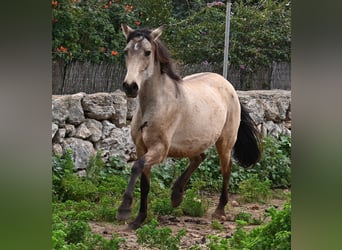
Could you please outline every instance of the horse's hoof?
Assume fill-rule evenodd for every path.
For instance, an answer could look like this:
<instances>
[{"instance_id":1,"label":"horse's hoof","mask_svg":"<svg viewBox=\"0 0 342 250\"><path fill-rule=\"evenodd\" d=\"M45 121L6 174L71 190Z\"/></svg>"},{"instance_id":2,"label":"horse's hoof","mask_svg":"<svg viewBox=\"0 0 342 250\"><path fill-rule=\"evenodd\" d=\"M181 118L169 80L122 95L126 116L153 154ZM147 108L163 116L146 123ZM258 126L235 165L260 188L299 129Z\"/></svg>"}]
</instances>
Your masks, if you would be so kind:
<instances>
[{"instance_id":1,"label":"horse's hoof","mask_svg":"<svg viewBox=\"0 0 342 250\"><path fill-rule=\"evenodd\" d=\"M121 207L118 209L117 220L121 221L125 221L130 217L131 213L131 208L123 208Z\"/></svg>"},{"instance_id":2,"label":"horse's hoof","mask_svg":"<svg viewBox=\"0 0 342 250\"><path fill-rule=\"evenodd\" d=\"M132 222L128 224L128 229L130 230L134 230L138 229L141 225L141 224L134 222Z\"/></svg>"},{"instance_id":3,"label":"horse's hoof","mask_svg":"<svg viewBox=\"0 0 342 250\"><path fill-rule=\"evenodd\" d=\"M172 192L171 199L172 207L176 208L177 207L182 203L183 199L183 193L181 192Z\"/></svg>"},{"instance_id":4,"label":"horse's hoof","mask_svg":"<svg viewBox=\"0 0 342 250\"><path fill-rule=\"evenodd\" d=\"M222 220L220 221L224 221L226 220L226 216L224 210L216 209L214 213L212 214L212 218Z\"/></svg>"}]
</instances>

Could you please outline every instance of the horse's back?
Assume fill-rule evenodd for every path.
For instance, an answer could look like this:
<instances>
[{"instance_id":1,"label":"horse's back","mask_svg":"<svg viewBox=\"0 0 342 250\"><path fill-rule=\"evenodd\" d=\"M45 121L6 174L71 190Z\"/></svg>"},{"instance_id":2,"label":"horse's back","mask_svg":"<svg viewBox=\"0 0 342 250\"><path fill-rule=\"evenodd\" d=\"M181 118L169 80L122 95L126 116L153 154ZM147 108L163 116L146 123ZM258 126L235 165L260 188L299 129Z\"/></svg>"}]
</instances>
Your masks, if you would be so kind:
<instances>
[{"instance_id":1,"label":"horse's back","mask_svg":"<svg viewBox=\"0 0 342 250\"><path fill-rule=\"evenodd\" d=\"M171 150L171 156L177 157L179 151L190 152L197 154L202 152L211 145L213 145L221 135L227 121L234 122L230 117L234 114L239 117L239 103L237 95L232 85L226 79L219 75L214 73L198 73L184 78L181 85L182 93L184 98L182 108L178 111L181 118L172 140ZM239 118L235 120L239 122Z\"/></svg>"},{"instance_id":2,"label":"horse's back","mask_svg":"<svg viewBox=\"0 0 342 250\"><path fill-rule=\"evenodd\" d=\"M193 87L197 89L205 88L205 86L213 88L217 88L221 91L225 89L227 93L230 93L236 95L235 89L234 88L232 84L222 76L216 73L208 72L203 72L201 73L197 73L190 75L187 76L183 78L183 84L191 86L194 85Z\"/></svg>"}]
</instances>

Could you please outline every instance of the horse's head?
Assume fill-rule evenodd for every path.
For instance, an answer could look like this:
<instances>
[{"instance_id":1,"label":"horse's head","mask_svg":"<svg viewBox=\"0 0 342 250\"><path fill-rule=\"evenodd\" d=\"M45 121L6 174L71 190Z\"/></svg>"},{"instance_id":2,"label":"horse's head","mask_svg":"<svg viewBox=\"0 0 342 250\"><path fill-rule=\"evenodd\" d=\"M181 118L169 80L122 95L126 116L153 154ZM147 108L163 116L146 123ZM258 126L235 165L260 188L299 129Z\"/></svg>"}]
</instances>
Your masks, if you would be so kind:
<instances>
[{"instance_id":1,"label":"horse's head","mask_svg":"<svg viewBox=\"0 0 342 250\"><path fill-rule=\"evenodd\" d=\"M125 48L125 52L127 73L123 83L123 88L128 98L129 97L137 97L139 90L144 82L151 78L154 73L155 67L157 66L155 58L156 45L155 41L158 39L162 32L162 27L152 30L143 29L135 30L131 28L125 24L122 24L121 27L127 41L127 44Z\"/></svg>"}]
</instances>

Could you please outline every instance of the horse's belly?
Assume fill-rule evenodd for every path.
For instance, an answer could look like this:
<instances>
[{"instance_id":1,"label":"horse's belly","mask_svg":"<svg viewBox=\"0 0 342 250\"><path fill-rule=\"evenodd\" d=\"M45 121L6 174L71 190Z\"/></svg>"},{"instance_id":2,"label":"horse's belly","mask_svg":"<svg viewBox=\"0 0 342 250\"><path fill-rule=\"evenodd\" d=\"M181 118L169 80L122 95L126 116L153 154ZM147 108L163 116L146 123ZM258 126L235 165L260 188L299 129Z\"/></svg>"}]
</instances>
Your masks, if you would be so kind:
<instances>
[{"instance_id":1,"label":"horse's belly","mask_svg":"<svg viewBox=\"0 0 342 250\"><path fill-rule=\"evenodd\" d=\"M220 133L216 133L215 135L209 136L208 137L201 135L203 136L199 136L189 137L184 135L180 137L176 136L175 136L171 142L171 145L168 152L168 156L171 157L181 158L184 157L192 157L198 155L202 153L216 142L220 135Z\"/></svg>"}]
</instances>

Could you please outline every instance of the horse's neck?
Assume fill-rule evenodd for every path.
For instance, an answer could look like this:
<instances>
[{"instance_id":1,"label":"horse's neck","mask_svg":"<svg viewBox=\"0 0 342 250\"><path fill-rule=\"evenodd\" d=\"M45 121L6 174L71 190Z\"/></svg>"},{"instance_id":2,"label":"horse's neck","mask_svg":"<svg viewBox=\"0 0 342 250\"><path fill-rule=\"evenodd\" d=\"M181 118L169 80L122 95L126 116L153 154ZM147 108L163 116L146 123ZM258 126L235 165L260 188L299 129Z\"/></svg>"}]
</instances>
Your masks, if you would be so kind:
<instances>
[{"instance_id":1,"label":"horse's neck","mask_svg":"<svg viewBox=\"0 0 342 250\"><path fill-rule=\"evenodd\" d=\"M166 108L169 102L176 98L175 93L175 89L174 84L170 78L165 74L157 74L159 75L154 75L151 79L144 83L139 93L139 100L140 108L143 114L152 110L158 110L162 111L164 106Z\"/></svg>"}]
</instances>

